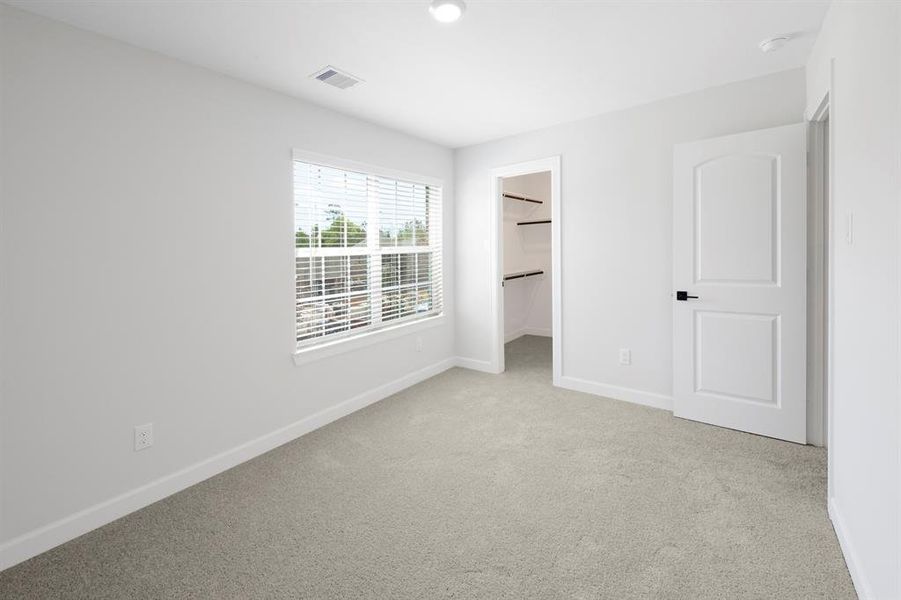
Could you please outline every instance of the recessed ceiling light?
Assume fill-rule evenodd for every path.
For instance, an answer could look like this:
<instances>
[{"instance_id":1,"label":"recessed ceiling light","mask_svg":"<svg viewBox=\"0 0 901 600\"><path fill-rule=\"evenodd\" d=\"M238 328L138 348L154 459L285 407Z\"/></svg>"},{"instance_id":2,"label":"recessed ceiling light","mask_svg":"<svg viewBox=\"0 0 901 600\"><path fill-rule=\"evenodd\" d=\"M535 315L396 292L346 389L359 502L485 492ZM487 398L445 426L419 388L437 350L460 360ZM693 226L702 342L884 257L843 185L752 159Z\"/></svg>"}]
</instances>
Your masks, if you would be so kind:
<instances>
[{"instance_id":1,"label":"recessed ceiling light","mask_svg":"<svg viewBox=\"0 0 901 600\"><path fill-rule=\"evenodd\" d=\"M759 44L760 51L767 53L779 50L792 38L788 35L781 35L763 40Z\"/></svg>"},{"instance_id":2,"label":"recessed ceiling light","mask_svg":"<svg viewBox=\"0 0 901 600\"><path fill-rule=\"evenodd\" d=\"M432 0L429 10L435 20L444 23L451 23L456 21L461 18L466 8L465 3L461 0Z\"/></svg>"}]
</instances>

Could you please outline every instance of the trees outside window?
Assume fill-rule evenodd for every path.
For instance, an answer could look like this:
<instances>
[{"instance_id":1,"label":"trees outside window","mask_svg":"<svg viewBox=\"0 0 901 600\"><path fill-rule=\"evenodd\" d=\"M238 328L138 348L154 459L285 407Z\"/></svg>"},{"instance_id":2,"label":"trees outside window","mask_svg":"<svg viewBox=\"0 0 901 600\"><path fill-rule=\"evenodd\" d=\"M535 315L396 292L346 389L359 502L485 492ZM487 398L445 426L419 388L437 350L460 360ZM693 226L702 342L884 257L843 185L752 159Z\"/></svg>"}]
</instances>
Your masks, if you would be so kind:
<instances>
[{"instance_id":1,"label":"trees outside window","mask_svg":"<svg viewBox=\"0 0 901 600\"><path fill-rule=\"evenodd\" d=\"M303 162L295 160L296 337L299 346L308 346L325 340L438 313L441 308L440 281L440 187L400 181Z\"/></svg>"}]
</instances>

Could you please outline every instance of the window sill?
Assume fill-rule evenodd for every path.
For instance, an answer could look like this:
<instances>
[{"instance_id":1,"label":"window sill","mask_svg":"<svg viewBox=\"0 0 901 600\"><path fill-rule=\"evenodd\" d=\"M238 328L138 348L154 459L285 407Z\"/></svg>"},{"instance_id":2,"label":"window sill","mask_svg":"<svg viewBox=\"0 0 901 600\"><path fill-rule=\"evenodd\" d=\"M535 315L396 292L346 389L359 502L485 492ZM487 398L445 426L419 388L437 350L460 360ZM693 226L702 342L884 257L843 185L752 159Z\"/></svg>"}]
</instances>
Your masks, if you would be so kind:
<instances>
[{"instance_id":1,"label":"window sill","mask_svg":"<svg viewBox=\"0 0 901 600\"><path fill-rule=\"evenodd\" d=\"M296 351L293 355L294 365L301 366L328 357L355 350L445 324L446 320L445 314L443 313L420 320L405 323L352 337L337 340L320 345Z\"/></svg>"}]
</instances>

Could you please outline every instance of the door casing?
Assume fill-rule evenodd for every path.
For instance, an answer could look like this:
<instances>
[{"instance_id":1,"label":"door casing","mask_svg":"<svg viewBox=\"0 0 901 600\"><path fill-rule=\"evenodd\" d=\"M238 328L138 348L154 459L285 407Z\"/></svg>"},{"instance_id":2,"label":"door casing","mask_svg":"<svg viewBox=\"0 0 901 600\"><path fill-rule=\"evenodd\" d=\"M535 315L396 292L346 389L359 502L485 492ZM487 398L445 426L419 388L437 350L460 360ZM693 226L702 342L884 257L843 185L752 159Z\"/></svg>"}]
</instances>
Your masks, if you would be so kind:
<instances>
[{"instance_id":1,"label":"door casing","mask_svg":"<svg viewBox=\"0 0 901 600\"><path fill-rule=\"evenodd\" d=\"M561 254L561 217L563 213L561 203L561 157L557 155L545 158L499 167L491 170L491 214L489 248L490 264L489 268L490 310L492 317L492 356L490 370L494 373L502 373L505 369L504 343L503 260L503 190L502 179L539 172L551 172L552 242L551 246L552 258L552 324L553 384L558 386L562 370L562 316L561 283L563 276Z\"/></svg>"}]
</instances>

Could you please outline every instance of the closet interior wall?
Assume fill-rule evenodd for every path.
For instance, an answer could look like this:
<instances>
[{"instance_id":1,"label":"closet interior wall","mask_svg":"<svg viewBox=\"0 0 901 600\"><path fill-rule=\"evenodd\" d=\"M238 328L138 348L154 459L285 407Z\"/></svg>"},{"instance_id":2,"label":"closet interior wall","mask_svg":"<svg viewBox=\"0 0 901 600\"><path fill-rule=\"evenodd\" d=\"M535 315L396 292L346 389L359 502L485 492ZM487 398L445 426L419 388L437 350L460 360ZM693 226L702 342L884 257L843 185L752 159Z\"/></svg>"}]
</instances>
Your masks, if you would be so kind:
<instances>
[{"instance_id":1,"label":"closet interior wall","mask_svg":"<svg viewBox=\"0 0 901 600\"><path fill-rule=\"evenodd\" d=\"M539 200L541 204L505 197L503 214L504 274L528 272L540 270L542 274L507 280L504 286L504 322L505 342L527 335L551 336L552 310L551 265L551 172L542 172L503 179L503 194ZM518 224L535 221L548 221L528 224Z\"/></svg>"}]
</instances>

